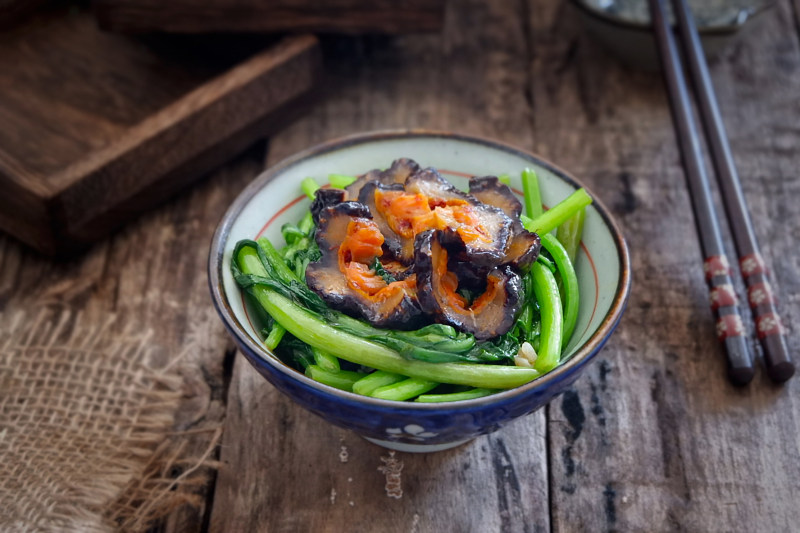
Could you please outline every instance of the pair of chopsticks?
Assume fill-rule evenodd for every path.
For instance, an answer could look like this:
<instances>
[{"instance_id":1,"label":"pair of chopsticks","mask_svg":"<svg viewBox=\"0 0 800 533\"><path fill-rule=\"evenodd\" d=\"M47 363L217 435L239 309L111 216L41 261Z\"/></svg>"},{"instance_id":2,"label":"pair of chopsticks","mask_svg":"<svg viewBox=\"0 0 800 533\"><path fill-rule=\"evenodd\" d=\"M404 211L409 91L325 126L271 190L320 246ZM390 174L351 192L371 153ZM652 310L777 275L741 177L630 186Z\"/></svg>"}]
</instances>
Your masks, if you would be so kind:
<instances>
[{"instance_id":1,"label":"pair of chopsticks","mask_svg":"<svg viewBox=\"0 0 800 533\"><path fill-rule=\"evenodd\" d=\"M755 369L748 339L739 313L738 300L732 281L732 271L727 260L703 159L698 131L694 118L680 56L665 13L664 0L649 0L652 19L682 156L705 260L704 269L710 292L711 305L717 320L717 334L726 351L729 376L734 384L744 385L754 377ZM739 259L740 270L746 284L749 303L753 312L756 332L762 346L768 374L774 382L784 382L794 374L795 367L789 354L765 264L759 250L713 89L699 36L686 0L671 0L695 92L697 104L707 137L710 152Z\"/></svg>"}]
</instances>

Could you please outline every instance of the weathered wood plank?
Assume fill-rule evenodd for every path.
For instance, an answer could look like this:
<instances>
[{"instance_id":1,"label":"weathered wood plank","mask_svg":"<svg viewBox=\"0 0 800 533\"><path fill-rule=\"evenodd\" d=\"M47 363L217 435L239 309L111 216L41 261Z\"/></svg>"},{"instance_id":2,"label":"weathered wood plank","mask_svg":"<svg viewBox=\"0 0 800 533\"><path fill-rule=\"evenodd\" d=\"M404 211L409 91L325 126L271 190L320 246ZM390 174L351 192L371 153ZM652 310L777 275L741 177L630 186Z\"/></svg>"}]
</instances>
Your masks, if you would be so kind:
<instances>
[{"instance_id":1,"label":"weathered wood plank","mask_svg":"<svg viewBox=\"0 0 800 533\"><path fill-rule=\"evenodd\" d=\"M291 402L269 384L239 357L235 364L223 442L210 531L348 531L357 532L390 531L548 531L546 469L543 453L543 412L539 412L492 435L481 438L453 450L431 454L393 453L371 444L348 431L331 426ZM387 474L380 471L392 458L399 463L402 495L387 490Z\"/></svg>"},{"instance_id":2,"label":"weathered wood plank","mask_svg":"<svg viewBox=\"0 0 800 533\"><path fill-rule=\"evenodd\" d=\"M553 530L741 531L790 529L799 517L792 496L798 492L797 379L780 388L769 383L763 370L747 389L735 389L726 382L723 354L714 339L712 319L700 266L701 256L661 78L626 70L585 37L568 7L555 2L531 2L532 70L536 149L581 177L618 216L631 246L635 287L623 323L601 358L570 391L548 408ZM793 204L800 183L797 176L800 110L796 96L800 87L800 56L788 6L782 4L713 65L713 74L763 251L769 258L781 293L786 323L793 324L798 319L798 256L793 244L800 228ZM795 332L788 337L793 354L799 350Z\"/></svg>"},{"instance_id":3,"label":"weathered wood plank","mask_svg":"<svg viewBox=\"0 0 800 533\"><path fill-rule=\"evenodd\" d=\"M231 387L219 473L210 531L548 531L549 521L543 411L532 415L493 435L483 437L454 450L428 455L396 453L395 459L402 462L402 499L390 498L384 488L386 477L377 470L390 453L348 432L333 428L288 401L254 372L243 358L237 358ZM281 134L270 139L269 164L317 142L353 132L392 127L426 127L493 136L522 146L532 144L530 112L527 100L526 47L519 2L450 2L443 35L385 40L332 41L326 44L331 53L329 64L341 91ZM339 458L343 447L349 452L346 464Z\"/></svg>"}]
</instances>

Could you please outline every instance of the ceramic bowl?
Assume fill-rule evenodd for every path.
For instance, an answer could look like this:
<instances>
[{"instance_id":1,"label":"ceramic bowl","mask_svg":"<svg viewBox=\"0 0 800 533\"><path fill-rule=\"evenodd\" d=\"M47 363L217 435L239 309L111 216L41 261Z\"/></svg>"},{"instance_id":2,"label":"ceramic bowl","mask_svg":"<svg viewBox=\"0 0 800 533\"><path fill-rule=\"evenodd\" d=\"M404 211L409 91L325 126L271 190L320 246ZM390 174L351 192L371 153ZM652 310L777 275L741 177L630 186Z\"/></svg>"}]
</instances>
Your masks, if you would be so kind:
<instances>
[{"instance_id":1,"label":"ceramic bowl","mask_svg":"<svg viewBox=\"0 0 800 533\"><path fill-rule=\"evenodd\" d=\"M659 59L650 21L647 0L569 0L576 7L583 24L589 34L606 49L628 66L645 71L655 71L659 69ZM712 60L746 27L751 28L751 21L773 4L775 0L689 0L689 5L692 10L706 57ZM671 17L671 3L667 1L667 7Z\"/></svg>"},{"instance_id":2,"label":"ceramic bowl","mask_svg":"<svg viewBox=\"0 0 800 533\"><path fill-rule=\"evenodd\" d=\"M553 371L521 387L474 400L433 404L379 400L349 393L313 381L282 362L264 347L229 268L235 242L264 236L282 244L281 224L298 221L311 205L299 190L301 180L311 175L321 182L329 173L360 174L374 168L384 168L400 157L410 157L424 167L433 166L457 186L466 187L469 176L510 173L513 188L521 195L520 171L531 166L538 172L544 204L553 205L583 185L563 171L530 153L493 141L445 133L410 131L393 131L357 135L316 146L275 165L256 178L239 196L224 216L213 237L208 265L210 290L219 315L244 356L273 385L303 407L335 425L347 428L375 443L402 451L434 451L448 448L498 429L512 420L535 411L570 386L607 341L621 318L630 288L629 254L624 238L606 208L597 199L587 210L583 242L576 265L581 294L580 317L562 363Z\"/></svg>"}]
</instances>

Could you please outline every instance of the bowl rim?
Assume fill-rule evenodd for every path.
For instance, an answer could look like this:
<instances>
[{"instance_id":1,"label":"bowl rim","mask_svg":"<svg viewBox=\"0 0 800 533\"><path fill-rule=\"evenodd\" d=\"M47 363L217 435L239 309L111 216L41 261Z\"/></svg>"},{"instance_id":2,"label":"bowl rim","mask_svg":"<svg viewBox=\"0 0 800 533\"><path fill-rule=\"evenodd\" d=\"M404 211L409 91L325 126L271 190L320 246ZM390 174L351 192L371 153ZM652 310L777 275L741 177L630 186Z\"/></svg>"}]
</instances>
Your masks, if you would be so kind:
<instances>
[{"instance_id":1,"label":"bowl rim","mask_svg":"<svg viewBox=\"0 0 800 533\"><path fill-rule=\"evenodd\" d=\"M652 33L652 27L646 23L634 21L609 14L586 4L584 0L569 0L570 3L587 15L612 25L631 30L643 33ZM741 29L747 22L761 14L776 4L778 0L765 0L758 6L743 21L739 22L713 26L697 26L698 33L704 36L727 35L735 33Z\"/></svg>"},{"instance_id":2,"label":"bowl rim","mask_svg":"<svg viewBox=\"0 0 800 533\"><path fill-rule=\"evenodd\" d=\"M512 399L545 389L567 377L587 363L597 354L616 328L626 307L631 288L631 270L629 249L622 232L605 205L587 188L593 200L593 205L611 232L615 244L620 265L620 276L611 306L595 332L568 360L551 371L521 386L476 399L434 403L402 402L372 398L341 390L315 381L281 361L264 347L253 341L233 312L222 284L222 275L224 251L232 225L257 191L261 189L286 170L310 158L356 145L403 138L443 138L478 144L524 158L546 168L575 188L586 187L581 182L559 167L529 151L485 137L436 130L408 128L364 132L331 139L301 151L284 159L261 172L239 194L222 217L211 240L208 262L208 281L213 303L227 330L269 366L292 379L320 391L351 401L376 407L417 411L465 410Z\"/></svg>"}]
</instances>

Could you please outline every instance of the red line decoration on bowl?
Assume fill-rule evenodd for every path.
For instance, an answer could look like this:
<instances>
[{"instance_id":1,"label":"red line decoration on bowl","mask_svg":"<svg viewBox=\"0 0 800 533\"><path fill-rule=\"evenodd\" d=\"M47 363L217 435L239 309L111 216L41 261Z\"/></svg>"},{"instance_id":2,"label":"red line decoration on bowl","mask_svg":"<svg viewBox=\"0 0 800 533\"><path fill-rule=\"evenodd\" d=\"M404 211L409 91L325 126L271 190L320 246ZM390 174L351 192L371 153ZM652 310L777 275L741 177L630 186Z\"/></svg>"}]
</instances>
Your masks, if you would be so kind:
<instances>
[{"instance_id":1,"label":"red line decoration on bowl","mask_svg":"<svg viewBox=\"0 0 800 533\"><path fill-rule=\"evenodd\" d=\"M583 336L588 330L595 315L599 301L599 279L595 263L591 254L583 242L581 242L580 246L589 262L593 277L595 290L593 308L587 326L581 334L579 338ZM280 216L303 200L307 198L305 195L301 195L289 202L273 215L257 233L255 240L261 238L268 229ZM463 172L440 169L440 173L450 175L456 177L468 179L474 176ZM254 330L256 329L251 320L243 293L241 295L243 308L249 325ZM512 191L519 196L524 196L523 192L517 190L512 188ZM542 205L545 210L549 209L547 205ZM323 187L328 187L328 184Z\"/></svg>"},{"instance_id":2,"label":"red line decoration on bowl","mask_svg":"<svg viewBox=\"0 0 800 533\"><path fill-rule=\"evenodd\" d=\"M258 233L255 238L256 240L262 236L267 229L275 220L289 209L307 197L303 195L296 198L287 204L271 217Z\"/></svg>"}]
</instances>

